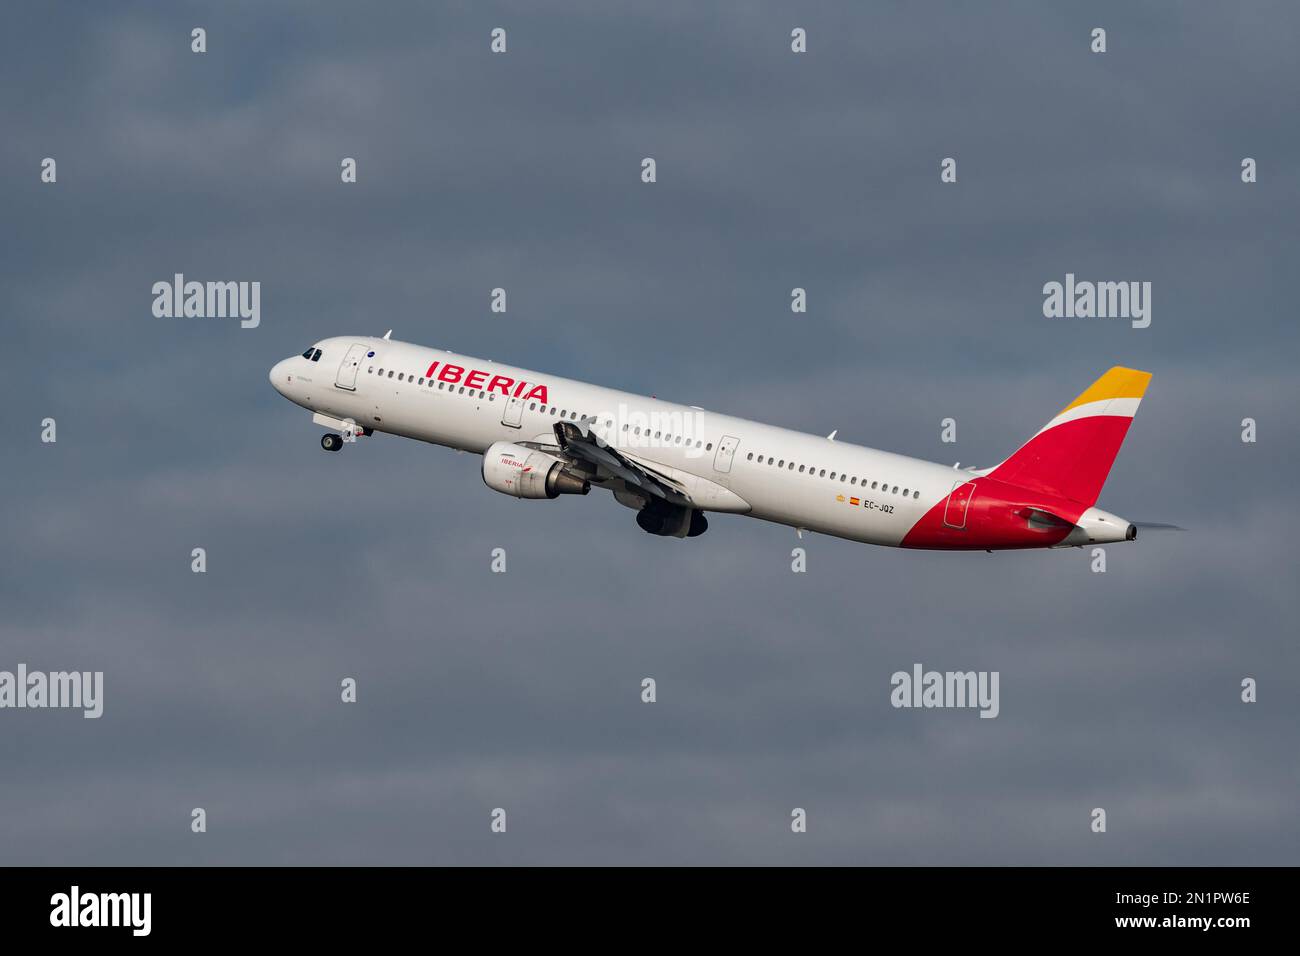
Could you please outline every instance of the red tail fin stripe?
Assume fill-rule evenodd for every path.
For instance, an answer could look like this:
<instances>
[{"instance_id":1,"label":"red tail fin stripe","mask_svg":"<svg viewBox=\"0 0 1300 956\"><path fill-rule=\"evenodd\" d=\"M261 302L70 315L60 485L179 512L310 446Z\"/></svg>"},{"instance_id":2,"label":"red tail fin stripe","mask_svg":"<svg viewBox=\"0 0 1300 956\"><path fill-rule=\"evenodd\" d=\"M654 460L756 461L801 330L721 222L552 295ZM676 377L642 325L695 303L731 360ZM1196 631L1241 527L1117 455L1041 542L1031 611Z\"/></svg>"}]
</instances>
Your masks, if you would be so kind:
<instances>
[{"instance_id":1,"label":"red tail fin stripe","mask_svg":"<svg viewBox=\"0 0 1300 956\"><path fill-rule=\"evenodd\" d=\"M1088 507L1095 504L1115 457L1132 422L1131 417L1102 415L1072 420L1053 427L1035 436L989 475L1000 481L1037 491L1061 495Z\"/></svg>"}]
</instances>

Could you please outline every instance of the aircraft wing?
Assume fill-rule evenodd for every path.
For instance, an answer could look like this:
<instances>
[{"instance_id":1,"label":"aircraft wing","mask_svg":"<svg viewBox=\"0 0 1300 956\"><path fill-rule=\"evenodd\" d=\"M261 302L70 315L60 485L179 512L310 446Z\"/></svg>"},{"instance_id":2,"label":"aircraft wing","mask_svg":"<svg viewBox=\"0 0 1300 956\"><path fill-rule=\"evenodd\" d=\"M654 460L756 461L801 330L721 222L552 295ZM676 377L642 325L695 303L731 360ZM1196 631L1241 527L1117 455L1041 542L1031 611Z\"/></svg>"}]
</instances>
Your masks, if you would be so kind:
<instances>
[{"instance_id":1,"label":"aircraft wing","mask_svg":"<svg viewBox=\"0 0 1300 956\"><path fill-rule=\"evenodd\" d=\"M596 467L600 476L620 479L632 489L683 507L693 507L678 484L664 474L610 446L587 428L570 422L557 422L553 427L559 447L569 456L586 462Z\"/></svg>"}]
</instances>

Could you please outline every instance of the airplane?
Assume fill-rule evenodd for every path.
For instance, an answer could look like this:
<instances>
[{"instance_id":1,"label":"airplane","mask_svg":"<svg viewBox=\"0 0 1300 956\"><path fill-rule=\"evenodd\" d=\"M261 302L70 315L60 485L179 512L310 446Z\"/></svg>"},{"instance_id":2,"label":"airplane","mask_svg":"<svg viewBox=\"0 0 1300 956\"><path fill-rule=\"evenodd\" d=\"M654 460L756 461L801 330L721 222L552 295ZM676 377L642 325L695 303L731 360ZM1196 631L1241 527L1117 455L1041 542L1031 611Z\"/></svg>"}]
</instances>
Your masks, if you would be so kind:
<instances>
[{"instance_id":1,"label":"airplane","mask_svg":"<svg viewBox=\"0 0 1300 956\"><path fill-rule=\"evenodd\" d=\"M1003 462L987 469L961 468L899 455L818 436L447 351L391 340L391 330L384 337L348 336L327 338L272 367L269 381L282 396L313 413L313 422L330 429L320 442L331 453L379 431L482 455L481 476L488 488L514 498L540 500L604 489L635 513L638 526L654 536L697 537L708 529L707 513L737 514L873 545L929 550L984 551L1081 546L1135 540L1139 526L1094 506L1151 378L1148 372L1117 366L1107 371Z\"/></svg>"}]
</instances>

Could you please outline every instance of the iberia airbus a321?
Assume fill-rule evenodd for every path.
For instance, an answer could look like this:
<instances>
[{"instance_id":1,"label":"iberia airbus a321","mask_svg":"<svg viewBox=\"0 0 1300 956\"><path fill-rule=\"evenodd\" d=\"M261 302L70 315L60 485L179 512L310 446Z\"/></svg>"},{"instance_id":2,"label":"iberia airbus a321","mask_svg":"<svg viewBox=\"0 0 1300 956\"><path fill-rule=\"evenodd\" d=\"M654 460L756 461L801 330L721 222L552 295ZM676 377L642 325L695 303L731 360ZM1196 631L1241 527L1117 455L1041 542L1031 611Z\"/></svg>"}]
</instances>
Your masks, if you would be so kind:
<instances>
[{"instance_id":1,"label":"iberia airbus a321","mask_svg":"<svg viewBox=\"0 0 1300 956\"><path fill-rule=\"evenodd\" d=\"M991 550L1073 546L1134 540L1137 526L1094 505L1150 380L1150 373L1117 366L1106 372L1008 458L990 469L960 469L813 435L383 337L330 337L272 367L269 380L281 395L314 413L313 421L330 429L320 442L327 451L380 431L482 455L482 479L490 489L517 498L543 499L607 488L618 502L636 511L637 524L650 534L692 538L707 530L706 512L733 513L876 545L943 550Z\"/></svg>"}]
</instances>

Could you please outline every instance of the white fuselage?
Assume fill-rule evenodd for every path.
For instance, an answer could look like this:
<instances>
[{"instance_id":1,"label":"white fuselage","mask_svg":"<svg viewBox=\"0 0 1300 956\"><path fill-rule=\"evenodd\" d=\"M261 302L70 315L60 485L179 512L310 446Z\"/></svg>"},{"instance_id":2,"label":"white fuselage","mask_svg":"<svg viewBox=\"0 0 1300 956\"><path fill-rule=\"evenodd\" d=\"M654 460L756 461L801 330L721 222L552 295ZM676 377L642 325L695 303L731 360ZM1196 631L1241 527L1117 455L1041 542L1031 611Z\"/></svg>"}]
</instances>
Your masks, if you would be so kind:
<instances>
[{"instance_id":1,"label":"white fuselage","mask_svg":"<svg viewBox=\"0 0 1300 956\"><path fill-rule=\"evenodd\" d=\"M316 361L301 356L281 361L271 372L271 382L284 396L318 414L318 421L354 422L357 426L480 454L497 441L555 445L554 423L587 419L592 433L627 457L666 472L685 487L699 510L745 514L794 527L880 545L897 545L916 522L968 475L951 467L587 383L412 344L371 337L337 337L316 343L322 354Z\"/></svg>"}]
</instances>

